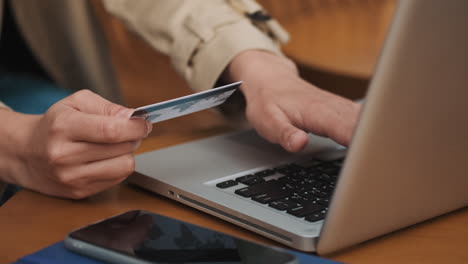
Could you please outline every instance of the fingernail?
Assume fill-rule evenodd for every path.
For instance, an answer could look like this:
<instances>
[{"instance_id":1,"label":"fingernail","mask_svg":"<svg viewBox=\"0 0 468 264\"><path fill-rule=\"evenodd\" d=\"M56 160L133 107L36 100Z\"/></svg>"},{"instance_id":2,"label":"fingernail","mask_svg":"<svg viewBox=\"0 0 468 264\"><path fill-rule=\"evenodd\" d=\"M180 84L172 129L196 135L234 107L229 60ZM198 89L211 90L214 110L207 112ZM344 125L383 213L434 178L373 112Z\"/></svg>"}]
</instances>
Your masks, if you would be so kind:
<instances>
[{"instance_id":1,"label":"fingernail","mask_svg":"<svg viewBox=\"0 0 468 264\"><path fill-rule=\"evenodd\" d=\"M152 123L150 121L146 121L147 127L147 137L152 131L153 126Z\"/></svg>"},{"instance_id":2,"label":"fingernail","mask_svg":"<svg viewBox=\"0 0 468 264\"><path fill-rule=\"evenodd\" d=\"M129 118L133 112L133 109L123 108L117 112L116 117L125 118Z\"/></svg>"}]
</instances>

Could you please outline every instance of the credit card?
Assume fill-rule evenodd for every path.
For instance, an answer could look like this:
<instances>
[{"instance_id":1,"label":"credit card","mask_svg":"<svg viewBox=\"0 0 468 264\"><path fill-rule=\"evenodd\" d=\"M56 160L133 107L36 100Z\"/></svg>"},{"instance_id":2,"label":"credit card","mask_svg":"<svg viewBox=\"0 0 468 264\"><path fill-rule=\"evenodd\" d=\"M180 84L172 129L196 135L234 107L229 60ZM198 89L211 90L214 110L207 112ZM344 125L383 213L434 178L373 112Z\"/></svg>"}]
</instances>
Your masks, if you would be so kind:
<instances>
[{"instance_id":1,"label":"credit card","mask_svg":"<svg viewBox=\"0 0 468 264\"><path fill-rule=\"evenodd\" d=\"M132 117L139 117L144 118L152 123L155 123L174 118L196 112L213 107L217 106L225 102L229 96L230 96L238 89L242 82L238 82L186 96L181 97L158 103L137 108L132 115Z\"/></svg>"}]
</instances>

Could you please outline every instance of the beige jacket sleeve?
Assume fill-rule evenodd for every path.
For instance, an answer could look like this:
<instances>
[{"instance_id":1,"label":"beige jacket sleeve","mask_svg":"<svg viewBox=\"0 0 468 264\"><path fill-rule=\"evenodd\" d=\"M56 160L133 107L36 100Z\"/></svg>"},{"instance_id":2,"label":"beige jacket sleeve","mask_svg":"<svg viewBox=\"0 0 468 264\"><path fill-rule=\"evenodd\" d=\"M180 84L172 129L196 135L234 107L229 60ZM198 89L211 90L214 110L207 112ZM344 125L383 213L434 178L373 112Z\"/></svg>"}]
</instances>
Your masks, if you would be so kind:
<instances>
[{"instance_id":1,"label":"beige jacket sleeve","mask_svg":"<svg viewBox=\"0 0 468 264\"><path fill-rule=\"evenodd\" d=\"M271 30L267 34L258 27L253 25L252 21L245 15L260 10L260 6L252 0L145 0L102 0L107 11L122 19L129 28L141 36L157 50L170 56L172 62L177 71L183 76L194 90L199 91L212 88L225 68L234 56L245 50L254 49L264 50L277 54L281 54L278 43L287 40L287 35L274 20L268 21L267 27Z\"/></svg>"}]
</instances>

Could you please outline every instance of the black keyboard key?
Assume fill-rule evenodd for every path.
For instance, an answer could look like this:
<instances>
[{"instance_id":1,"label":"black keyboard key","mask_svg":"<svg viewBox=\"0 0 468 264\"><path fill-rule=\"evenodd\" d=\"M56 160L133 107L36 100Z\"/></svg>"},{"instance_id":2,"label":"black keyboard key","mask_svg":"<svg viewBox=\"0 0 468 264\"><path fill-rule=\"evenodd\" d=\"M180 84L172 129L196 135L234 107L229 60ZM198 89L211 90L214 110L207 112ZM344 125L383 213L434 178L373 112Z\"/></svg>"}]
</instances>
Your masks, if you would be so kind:
<instances>
[{"instance_id":1,"label":"black keyboard key","mask_svg":"<svg viewBox=\"0 0 468 264\"><path fill-rule=\"evenodd\" d=\"M223 189L224 189L234 186L238 184L235 180L229 180L227 181L226 181L216 184L216 187Z\"/></svg>"},{"instance_id":2,"label":"black keyboard key","mask_svg":"<svg viewBox=\"0 0 468 264\"><path fill-rule=\"evenodd\" d=\"M296 203L300 203L307 202L307 199L303 199L305 198L296 194L293 195L286 198L285 199L292 202Z\"/></svg>"},{"instance_id":3,"label":"black keyboard key","mask_svg":"<svg viewBox=\"0 0 468 264\"><path fill-rule=\"evenodd\" d=\"M325 207L319 204L315 203L311 203L307 204L301 204L301 206L296 208L294 208L287 210L287 213L297 217L303 217L320 211L324 209Z\"/></svg>"},{"instance_id":4,"label":"black keyboard key","mask_svg":"<svg viewBox=\"0 0 468 264\"><path fill-rule=\"evenodd\" d=\"M278 179L280 179L284 181L289 184L291 184L291 186L294 186L299 183L303 180L297 177L289 176L283 176Z\"/></svg>"},{"instance_id":5,"label":"black keyboard key","mask_svg":"<svg viewBox=\"0 0 468 264\"><path fill-rule=\"evenodd\" d=\"M310 168L305 170L307 174L305 177L311 179L315 179L319 177L322 173L322 172L313 168Z\"/></svg>"},{"instance_id":6,"label":"black keyboard key","mask_svg":"<svg viewBox=\"0 0 468 264\"><path fill-rule=\"evenodd\" d=\"M298 171L303 170L304 169L300 166L295 164L285 164L287 165L280 166L275 168L275 171L282 174L287 175L291 174Z\"/></svg>"},{"instance_id":7,"label":"black keyboard key","mask_svg":"<svg viewBox=\"0 0 468 264\"><path fill-rule=\"evenodd\" d=\"M255 176L241 181L240 182L242 183L249 186L255 185L266 181L264 179L260 177Z\"/></svg>"},{"instance_id":8,"label":"black keyboard key","mask_svg":"<svg viewBox=\"0 0 468 264\"><path fill-rule=\"evenodd\" d=\"M330 196L332 194L315 189L308 191L309 194L314 196L318 198L326 198Z\"/></svg>"},{"instance_id":9,"label":"black keyboard key","mask_svg":"<svg viewBox=\"0 0 468 264\"><path fill-rule=\"evenodd\" d=\"M313 160L309 160L297 162L295 163L304 168L311 168L322 165L323 163L324 162L317 159L311 159Z\"/></svg>"},{"instance_id":10,"label":"black keyboard key","mask_svg":"<svg viewBox=\"0 0 468 264\"><path fill-rule=\"evenodd\" d=\"M310 215L307 215L305 218L305 220L311 222L315 222L321 220L323 220L325 218L326 212L324 209L323 211L317 212Z\"/></svg>"},{"instance_id":11,"label":"black keyboard key","mask_svg":"<svg viewBox=\"0 0 468 264\"><path fill-rule=\"evenodd\" d=\"M296 190L300 192L303 191L320 188L321 187L324 185L323 183L318 181L312 180L303 180L305 181L297 182L294 185Z\"/></svg>"},{"instance_id":12,"label":"black keyboard key","mask_svg":"<svg viewBox=\"0 0 468 264\"><path fill-rule=\"evenodd\" d=\"M314 194L314 190L305 190L307 191L299 192L300 193L296 194L302 198L304 202L311 201L315 201L317 198L316 194L315 196Z\"/></svg>"},{"instance_id":13,"label":"black keyboard key","mask_svg":"<svg viewBox=\"0 0 468 264\"><path fill-rule=\"evenodd\" d=\"M256 173L253 175L260 177L267 177L275 174L275 171L272 169L266 169L268 170L264 170Z\"/></svg>"},{"instance_id":14,"label":"black keyboard key","mask_svg":"<svg viewBox=\"0 0 468 264\"><path fill-rule=\"evenodd\" d=\"M317 180L312 180L308 183L314 188L322 188L324 185L325 184Z\"/></svg>"},{"instance_id":15,"label":"black keyboard key","mask_svg":"<svg viewBox=\"0 0 468 264\"><path fill-rule=\"evenodd\" d=\"M266 193L271 190L275 188L281 188L282 182L275 180L270 180L272 181L268 181L251 186L239 189L235 191L235 194L237 194L241 196L249 198L255 195Z\"/></svg>"},{"instance_id":16,"label":"black keyboard key","mask_svg":"<svg viewBox=\"0 0 468 264\"><path fill-rule=\"evenodd\" d=\"M265 204L281 199L288 196L292 193L292 191L287 189L275 189L275 190L268 192L264 194L257 195L252 197L252 201L253 200L260 203Z\"/></svg>"},{"instance_id":17,"label":"black keyboard key","mask_svg":"<svg viewBox=\"0 0 468 264\"><path fill-rule=\"evenodd\" d=\"M318 180L323 181L321 182L329 183L334 181L334 178L331 176L327 174L323 173L319 176L318 175Z\"/></svg>"},{"instance_id":18,"label":"black keyboard key","mask_svg":"<svg viewBox=\"0 0 468 264\"><path fill-rule=\"evenodd\" d=\"M339 174L340 170L340 168L332 167L328 168L325 168L321 170L323 172L330 175L334 175L334 176Z\"/></svg>"},{"instance_id":19,"label":"black keyboard key","mask_svg":"<svg viewBox=\"0 0 468 264\"><path fill-rule=\"evenodd\" d=\"M328 207L329 203L330 203L330 199L328 198L317 198L316 201L317 203Z\"/></svg>"},{"instance_id":20,"label":"black keyboard key","mask_svg":"<svg viewBox=\"0 0 468 264\"><path fill-rule=\"evenodd\" d=\"M248 175L242 176L235 179L237 182L241 182L249 179L255 176L250 174Z\"/></svg>"},{"instance_id":21,"label":"black keyboard key","mask_svg":"<svg viewBox=\"0 0 468 264\"><path fill-rule=\"evenodd\" d=\"M285 199L281 200L280 200L272 202L268 205L271 207L281 211L287 210L293 208L295 208L301 206L297 203L287 200L283 200Z\"/></svg>"},{"instance_id":22,"label":"black keyboard key","mask_svg":"<svg viewBox=\"0 0 468 264\"><path fill-rule=\"evenodd\" d=\"M331 194L335 188L335 186L333 185L324 185L319 188L316 188L319 190L323 192L329 194L327 195L331 195Z\"/></svg>"}]
</instances>

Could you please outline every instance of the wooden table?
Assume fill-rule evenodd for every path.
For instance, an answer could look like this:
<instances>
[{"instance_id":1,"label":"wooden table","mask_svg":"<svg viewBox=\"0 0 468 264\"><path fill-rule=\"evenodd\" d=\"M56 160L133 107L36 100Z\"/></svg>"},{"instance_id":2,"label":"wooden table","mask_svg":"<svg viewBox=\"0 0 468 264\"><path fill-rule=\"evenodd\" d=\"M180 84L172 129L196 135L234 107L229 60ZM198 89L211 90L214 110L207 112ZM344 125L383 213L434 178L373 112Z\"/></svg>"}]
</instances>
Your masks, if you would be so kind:
<instances>
[{"instance_id":1,"label":"wooden table","mask_svg":"<svg viewBox=\"0 0 468 264\"><path fill-rule=\"evenodd\" d=\"M0 208L0 263L8 263L63 239L67 233L74 229L100 219L105 218L132 209L143 209L190 222L244 238L275 245L279 245L270 240L226 222L176 202L132 186L120 185L88 199L77 201L49 197L30 191L22 191ZM349 263L468 263L468 210L464 209L450 214L365 243L334 255L326 256L328 258ZM151 137L146 140L139 151L143 152L194 139L216 134L228 130L225 126L220 125L213 128L199 128L189 131L188 130Z\"/></svg>"}]
</instances>

